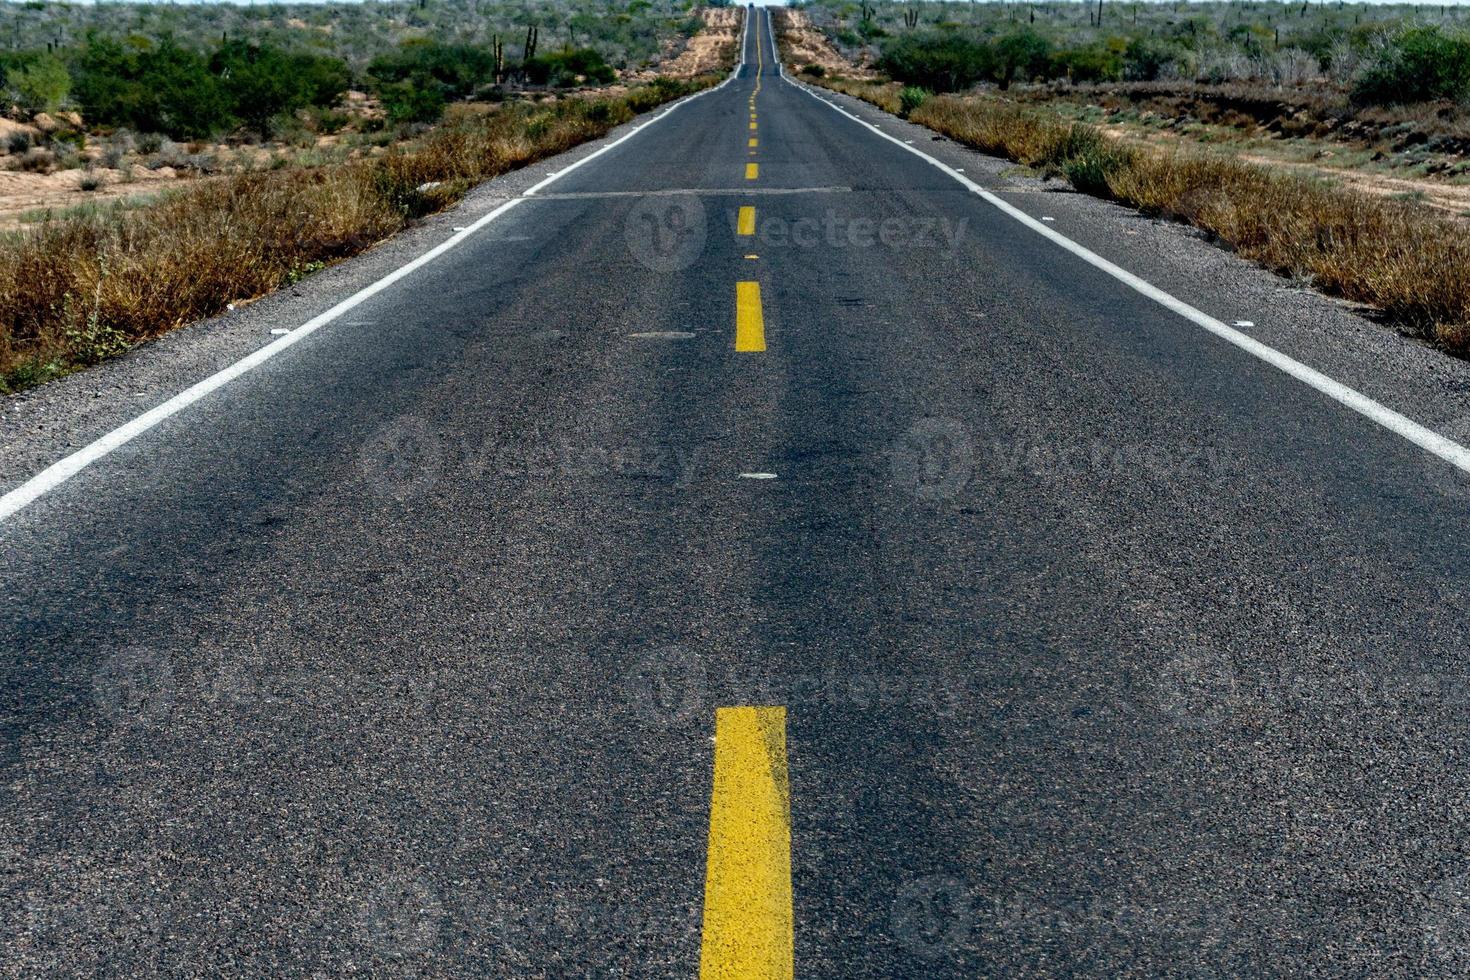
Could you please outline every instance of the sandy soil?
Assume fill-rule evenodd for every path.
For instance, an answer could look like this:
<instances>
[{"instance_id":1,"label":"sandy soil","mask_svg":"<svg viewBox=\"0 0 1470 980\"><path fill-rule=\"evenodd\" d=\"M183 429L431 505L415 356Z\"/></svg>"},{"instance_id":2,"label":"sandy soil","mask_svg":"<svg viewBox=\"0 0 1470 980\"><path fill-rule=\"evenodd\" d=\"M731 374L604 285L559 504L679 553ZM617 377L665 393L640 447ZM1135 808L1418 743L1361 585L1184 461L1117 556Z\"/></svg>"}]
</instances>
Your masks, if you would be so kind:
<instances>
[{"instance_id":1,"label":"sandy soil","mask_svg":"<svg viewBox=\"0 0 1470 980\"><path fill-rule=\"evenodd\" d=\"M705 24L704 28L690 38L680 51L660 64L657 71L643 71L627 74L627 79L638 81L649 80L659 74L687 78L722 69L725 62L728 47L737 44L743 24L742 16L743 8L724 7L720 8L704 8L700 12Z\"/></svg>"},{"instance_id":2,"label":"sandy soil","mask_svg":"<svg viewBox=\"0 0 1470 980\"><path fill-rule=\"evenodd\" d=\"M1396 177L1376 172L1307 161L1289 160L1262 152L1241 152L1236 156L1243 161L1304 173L1369 194L1382 197L1407 196L1456 218L1470 222L1470 184L1452 183L1437 179ZM1113 123L1099 126L1103 132L1115 137L1157 146L1197 143L1187 136ZM1324 149L1331 149L1333 144L1323 143ZM1211 148L1218 149L1218 144L1210 144Z\"/></svg>"},{"instance_id":3,"label":"sandy soil","mask_svg":"<svg viewBox=\"0 0 1470 980\"><path fill-rule=\"evenodd\" d=\"M813 26L805 11L783 8L773 8L776 31L781 43L783 59L787 65L797 69L808 64L817 64L828 72L855 78L875 77L872 72L845 59L832 44L825 34Z\"/></svg>"},{"instance_id":4,"label":"sandy soil","mask_svg":"<svg viewBox=\"0 0 1470 980\"><path fill-rule=\"evenodd\" d=\"M40 209L63 209L91 202L96 202L155 192L168 187L177 186L199 178L178 174L171 166L152 170L134 166L130 176L122 170L95 169L89 174L102 180L102 186L92 191L81 190L81 179L90 172L80 169L62 170L47 174L0 170L0 229L13 229L22 226L21 216Z\"/></svg>"}]
</instances>

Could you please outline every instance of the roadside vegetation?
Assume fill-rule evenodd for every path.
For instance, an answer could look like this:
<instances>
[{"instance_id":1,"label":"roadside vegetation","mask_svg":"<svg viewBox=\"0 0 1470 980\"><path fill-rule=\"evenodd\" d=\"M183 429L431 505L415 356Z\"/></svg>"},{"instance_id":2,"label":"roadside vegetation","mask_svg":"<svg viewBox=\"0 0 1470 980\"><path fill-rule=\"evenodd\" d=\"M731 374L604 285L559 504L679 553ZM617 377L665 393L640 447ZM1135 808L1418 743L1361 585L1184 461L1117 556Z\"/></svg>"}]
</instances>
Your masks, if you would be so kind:
<instances>
[{"instance_id":1,"label":"roadside vegetation","mask_svg":"<svg viewBox=\"0 0 1470 980\"><path fill-rule=\"evenodd\" d=\"M488 44L411 37L386 46L350 45L352 60L318 50L228 37L203 45L173 37L90 36L71 48L0 54L0 89L12 98L0 118L0 187L31 177L68 178L70 204L19 213L13 230L0 231L0 394L13 392L121 353L141 341L261 295L384 239L417 218L453 203L476 183L595 138L643 111L708 86L734 61L735 15L710 42L698 13L670 21L667 8L635 3L623 24L658 22L655 64L615 69L602 49L564 44L547 51L544 30L533 23L511 44L492 34ZM199 18L199 9L130 7L127 16ZM429 5L376 6L431 17ZM309 9L273 8L321 17L331 9L312 4ZM207 8L232 19L253 8ZM700 29L700 58L684 52ZM116 8L98 6L98 18L123 16ZM537 7L497 9L516 18ZM55 4L17 9L50 15ZM628 49L616 45L607 50L622 62ZM563 20L553 32L578 32ZM125 186L138 193L104 195Z\"/></svg>"},{"instance_id":2,"label":"roadside vegetation","mask_svg":"<svg viewBox=\"0 0 1470 980\"><path fill-rule=\"evenodd\" d=\"M1267 74L1284 63L1261 30L1221 30L1229 19L1302 14L1277 4L1189 5L1175 11L1172 34L1160 30L1171 8L1161 4L1145 13L1154 23L1131 36L1098 39L1081 59L1075 31L1044 34L1029 21L1008 24L998 5L925 4L928 26L912 13L893 31L874 6L853 7L869 25L843 55L844 34L829 34L833 53L867 62L842 72L829 62L805 79L856 96L990 154L1015 160L1045 175L1065 179L1080 191L1120 201L1153 215L1189 222L1249 259L1322 290L1381 310L1398 326L1460 355L1470 357L1470 227L1461 215L1425 205L1418 195L1375 194L1311 169L1243 157L1236 145L1128 127L1101 103L1109 93L1114 107L1138 100L1183 99L1180 86L1192 86L1195 106L1211 91L1245 109L1264 97L1316 106L1318 113L1292 111L1298 139L1313 139L1320 160L1334 141L1397 126L1400 133L1430 130L1413 145L1438 140L1439 176L1448 181L1470 170L1464 157L1470 94L1470 37L1452 24L1404 22L1375 10L1370 32L1341 29L1354 8L1339 8L1330 16L1316 11L1317 52L1332 52L1333 62L1313 53L1294 81ZM1233 37L1243 53L1251 37L1259 46L1255 67L1232 69L1239 77L1218 84L1200 80L1200 66L1219 62L1223 42ZM799 34L809 8L783 19L788 33ZM1133 8L1113 6L1113 14L1122 32ZM1090 65L1086 86L1075 81L1082 64ZM973 18L968 25L942 20L951 15ZM812 40L803 37L802 57L811 57ZM1217 119L1213 133L1239 122ZM1097 31L1095 7L1085 26ZM848 5L824 4L828 13Z\"/></svg>"}]
</instances>

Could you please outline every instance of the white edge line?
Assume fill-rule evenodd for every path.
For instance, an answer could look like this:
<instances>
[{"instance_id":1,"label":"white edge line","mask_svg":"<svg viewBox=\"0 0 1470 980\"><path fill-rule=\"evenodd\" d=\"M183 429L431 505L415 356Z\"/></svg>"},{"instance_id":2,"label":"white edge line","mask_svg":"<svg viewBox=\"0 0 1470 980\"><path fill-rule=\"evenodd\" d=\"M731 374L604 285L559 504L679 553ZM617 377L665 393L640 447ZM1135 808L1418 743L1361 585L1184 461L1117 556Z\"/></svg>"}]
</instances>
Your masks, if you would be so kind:
<instances>
[{"instance_id":1,"label":"white edge line","mask_svg":"<svg viewBox=\"0 0 1470 980\"><path fill-rule=\"evenodd\" d=\"M1410 419L1358 391L1225 324L1075 242L988 191L944 163L882 131L865 120L788 78L788 83L888 141L937 167L997 209L1146 297L1398 435L1462 470L1470 473L1470 449Z\"/></svg>"},{"instance_id":2,"label":"white edge line","mask_svg":"<svg viewBox=\"0 0 1470 980\"><path fill-rule=\"evenodd\" d=\"M688 102L723 88L737 77L743 65L750 20L747 16L741 44L741 58L730 75L718 85L676 100L650 119L632 128L629 132L533 185L520 197L505 202L428 251L362 289L278 339L195 384L48 467L0 497L0 522L3 522L89 466L165 420L269 360L453 248L543 188L635 136Z\"/></svg>"}]
</instances>

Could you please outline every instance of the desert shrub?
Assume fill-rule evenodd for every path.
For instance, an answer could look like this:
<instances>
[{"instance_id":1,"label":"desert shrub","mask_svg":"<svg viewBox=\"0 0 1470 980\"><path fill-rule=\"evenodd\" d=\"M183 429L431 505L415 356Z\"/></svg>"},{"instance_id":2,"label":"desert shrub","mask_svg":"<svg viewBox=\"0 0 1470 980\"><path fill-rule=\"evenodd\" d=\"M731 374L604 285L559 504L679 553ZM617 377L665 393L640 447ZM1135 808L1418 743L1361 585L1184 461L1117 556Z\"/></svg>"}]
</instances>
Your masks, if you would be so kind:
<instances>
[{"instance_id":1,"label":"desert shrub","mask_svg":"<svg viewBox=\"0 0 1470 980\"><path fill-rule=\"evenodd\" d=\"M209 65L211 72L219 78L233 116L265 138L271 137L277 117L314 105L332 106L349 85L349 74L345 64L335 59L308 54L288 54L269 47L228 41L212 55Z\"/></svg>"},{"instance_id":2,"label":"desert shrub","mask_svg":"<svg viewBox=\"0 0 1470 980\"><path fill-rule=\"evenodd\" d=\"M899 98L899 115L906 117L921 106L931 95L929 91L921 87L913 86L907 86L900 91Z\"/></svg>"},{"instance_id":3,"label":"desert shrub","mask_svg":"<svg viewBox=\"0 0 1470 980\"><path fill-rule=\"evenodd\" d=\"M825 69L822 65L814 63L810 63L802 66L801 73L810 77L817 78L824 77L826 73Z\"/></svg>"},{"instance_id":4,"label":"desert shrub","mask_svg":"<svg viewBox=\"0 0 1470 980\"><path fill-rule=\"evenodd\" d=\"M1470 37L1431 26L1413 28L1399 32L1379 52L1355 86L1353 96L1357 103L1384 105L1441 100L1464 101L1470 94Z\"/></svg>"},{"instance_id":5,"label":"desert shrub","mask_svg":"<svg viewBox=\"0 0 1470 980\"><path fill-rule=\"evenodd\" d=\"M1003 36L994 45L989 76L1003 89L1008 88L1012 81L1028 81L1038 77L1045 77L1051 60L1052 44L1045 38L1031 29L1023 29Z\"/></svg>"},{"instance_id":6,"label":"desert shrub","mask_svg":"<svg viewBox=\"0 0 1470 980\"><path fill-rule=\"evenodd\" d=\"M1052 55L1049 73L1054 76L1067 77L1077 82L1119 81L1123 76L1122 45L1094 44L1088 46L1060 51Z\"/></svg>"},{"instance_id":7,"label":"desert shrub","mask_svg":"<svg viewBox=\"0 0 1470 980\"><path fill-rule=\"evenodd\" d=\"M438 88L442 100L469 97L480 84L493 80L494 64L492 53L485 47L466 45L450 45L428 40L414 40L404 44L395 52L375 58L368 65L367 76L377 87L412 81L416 89Z\"/></svg>"},{"instance_id":8,"label":"desert shrub","mask_svg":"<svg viewBox=\"0 0 1470 980\"><path fill-rule=\"evenodd\" d=\"M103 181L101 177L89 170L83 173L79 179L78 184L79 189L85 192L89 192L97 190L103 186Z\"/></svg>"},{"instance_id":9,"label":"desert shrub","mask_svg":"<svg viewBox=\"0 0 1470 980\"><path fill-rule=\"evenodd\" d=\"M34 140L32 133L24 130L13 132L5 139L7 152L11 154L23 154L32 147Z\"/></svg>"},{"instance_id":10,"label":"desert shrub","mask_svg":"<svg viewBox=\"0 0 1470 980\"><path fill-rule=\"evenodd\" d=\"M33 147L24 154L20 162L20 168L25 171L39 173L48 173L54 168L57 162L56 154L50 150L42 147Z\"/></svg>"},{"instance_id":11,"label":"desert shrub","mask_svg":"<svg viewBox=\"0 0 1470 980\"><path fill-rule=\"evenodd\" d=\"M522 65L526 80L534 84L562 87L577 84L584 80L592 83L605 84L614 81L616 74L595 49L582 48L537 57Z\"/></svg>"},{"instance_id":12,"label":"desert shrub","mask_svg":"<svg viewBox=\"0 0 1470 980\"><path fill-rule=\"evenodd\" d=\"M175 138L207 137L228 127L233 121L230 98L204 58L166 38L156 46L141 50L107 38L91 37L73 63L75 97L90 121L107 125L125 125L137 130L161 132Z\"/></svg>"},{"instance_id":13,"label":"desert shrub","mask_svg":"<svg viewBox=\"0 0 1470 980\"><path fill-rule=\"evenodd\" d=\"M1153 81L1181 74L1193 74L1183 68L1190 63L1190 55L1181 47L1173 43L1149 38L1138 38L1130 41L1122 55L1123 78L1133 81Z\"/></svg>"},{"instance_id":14,"label":"desert shrub","mask_svg":"<svg viewBox=\"0 0 1470 980\"><path fill-rule=\"evenodd\" d=\"M5 72L5 86L10 97L23 108L33 112L55 112L61 107L70 92L71 80L65 65L51 53L39 53L26 58L19 64L11 67Z\"/></svg>"},{"instance_id":15,"label":"desert shrub","mask_svg":"<svg viewBox=\"0 0 1470 980\"><path fill-rule=\"evenodd\" d=\"M883 44L878 64L879 68L898 81L940 92L953 92L970 86L990 76L996 64L992 50L988 45L961 34L952 32L909 34Z\"/></svg>"},{"instance_id":16,"label":"desert shrub","mask_svg":"<svg viewBox=\"0 0 1470 980\"><path fill-rule=\"evenodd\" d=\"M442 115L446 102L443 88L429 79L421 77L380 85L378 93L383 105L388 121L395 124L410 123L424 123L437 121Z\"/></svg>"}]
</instances>

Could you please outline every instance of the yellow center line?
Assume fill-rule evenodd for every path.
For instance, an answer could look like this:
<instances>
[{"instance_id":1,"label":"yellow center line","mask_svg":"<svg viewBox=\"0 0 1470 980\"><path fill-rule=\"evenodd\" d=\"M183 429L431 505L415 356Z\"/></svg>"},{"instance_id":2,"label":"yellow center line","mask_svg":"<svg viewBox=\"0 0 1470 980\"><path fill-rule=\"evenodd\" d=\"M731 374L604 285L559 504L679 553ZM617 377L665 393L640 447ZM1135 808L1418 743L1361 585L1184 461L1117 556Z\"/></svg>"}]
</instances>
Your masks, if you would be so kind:
<instances>
[{"instance_id":1,"label":"yellow center line","mask_svg":"<svg viewBox=\"0 0 1470 980\"><path fill-rule=\"evenodd\" d=\"M737 234L743 236L753 235L755 231L755 208L751 206L741 206L738 211Z\"/></svg>"},{"instance_id":2,"label":"yellow center line","mask_svg":"<svg viewBox=\"0 0 1470 980\"><path fill-rule=\"evenodd\" d=\"M748 139L748 147L754 148L758 146L758 139L753 137Z\"/></svg>"},{"instance_id":3,"label":"yellow center line","mask_svg":"<svg viewBox=\"0 0 1470 980\"><path fill-rule=\"evenodd\" d=\"M746 163L745 174L746 180L754 180L758 178L759 174L759 163Z\"/></svg>"},{"instance_id":4,"label":"yellow center line","mask_svg":"<svg viewBox=\"0 0 1470 980\"><path fill-rule=\"evenodd\" d=\"M794 931L791 868L791 817L784 707L723 707L716 710L715 756L708 847L700 974L701 980L788 980L794 976Z\"/></svg>"},{"instance_id":5,"label":"yellow center line","mask_svg":"<svg viewBox=\"0 0 1470 980\"><path fill-rule=\"evenodd\" d=\"M754 132L757 128L757 123L753 121L749 123L749 129Z\"/></svg>"},{"instance_id":6,"label":"yellow center line","mask_svg":"<svg viewBox=\"0 0 1470 980\"><path fill-rule=\"evenodd\" d=\"M736 325L735 348L736 352L762 352L766 350L762 304L759 281L741 281L737 283L736 302Z\"/></svg>"}]
</instances>

